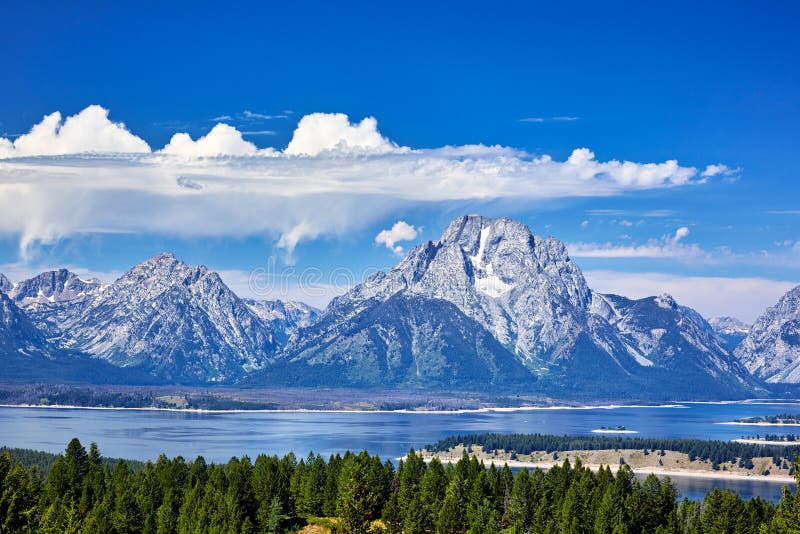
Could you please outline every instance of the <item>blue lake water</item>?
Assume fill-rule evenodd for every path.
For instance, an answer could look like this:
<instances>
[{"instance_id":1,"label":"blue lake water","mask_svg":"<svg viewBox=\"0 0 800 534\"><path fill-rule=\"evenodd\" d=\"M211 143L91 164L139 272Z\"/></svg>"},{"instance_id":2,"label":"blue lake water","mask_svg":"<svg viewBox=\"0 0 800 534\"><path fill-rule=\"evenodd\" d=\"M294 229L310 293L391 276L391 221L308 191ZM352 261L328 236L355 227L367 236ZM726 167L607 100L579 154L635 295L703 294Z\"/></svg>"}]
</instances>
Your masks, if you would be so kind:
<instances>
[{"instance_id":1,"label":"blue lake water","mask_svg":"<svg viewBox=\"0 0 800 534\"><path fill-rule=\"evenodd\" d=\"M408 452L410 447L420 448L445 436L481 432L509 432L587 435L594 429L622 425L644 437L667 437L728 440L758 433L783 434L800 433L800 427L762 427L721 425L717 423L745 417L800 412L800 403L743 403L721 404L681 403L681 407L627 407L592 409L556 409L454 413L285 412L231 413L198 413L126 410L0 408L0 444L61 453L70 439L77 436L85 445L96 441L105 456L147 460L163 454L191 459L201 454L209 461L224 462L234 455L283 454L293 451L300 457L312 451L327 455L348 450L367 450L384 458L397 458ZM682 494L690 498L699 498L714 487L729 488L745 497L758 496L773 500L780 498L782 484L773 482L696 479L673 477Z\"/></svg>"}]
</instances>

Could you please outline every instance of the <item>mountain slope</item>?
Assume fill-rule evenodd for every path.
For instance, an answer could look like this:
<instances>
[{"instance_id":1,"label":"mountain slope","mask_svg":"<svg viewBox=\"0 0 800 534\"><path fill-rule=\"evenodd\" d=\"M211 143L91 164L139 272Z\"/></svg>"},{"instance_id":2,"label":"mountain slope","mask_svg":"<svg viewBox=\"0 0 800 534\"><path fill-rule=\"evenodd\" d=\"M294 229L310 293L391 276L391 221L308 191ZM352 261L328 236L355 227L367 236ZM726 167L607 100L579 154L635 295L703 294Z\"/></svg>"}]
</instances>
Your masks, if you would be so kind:
<instances>
[{"instance_id":1,"label":"mountain slope","mask_svg":"<svg viewBox=\"0 0 800 534\"><path fill-rule=\"evenodd\" d=\"M2 370L0 376L4 382L92 383L96 384L113 383L144 384L157 384L158 380L136 371L119 369L104 362L91 359L86 355L59 348L49 342L24 313L4 292L0 292L0 366Z\"/></svg>"},{"instance_id":2,"label":"mountain slope","mask_svg":"<svg viewBox=\"0 0 800 534\"><path fill-rule=\"evenodd\" d=\"M218 382L234 378L264 366L277 349L269 325L259 317L223 283L218 274L203 267L190 267L170 254L160 254L136 266L93 298L60 324L63 346L87 352L118 366L138 368L172 381L183 382Z\"/></svg>"},{"instance_id":3,"label":"mountain slope","mask_svg":"<svg viewBox=\"0 0 800 534\"><path fill-rule=\"evenodd\" d=\"M716 335L711 326L696 312L690 308L678 305L672 297L666 294L634 300L614 295L596 295L592 307L595 313L604 317L609 324L615 328L626 350L643 366L663 369L684 377L692 374L694 384L700 392L704 388L736 390L740 388L758 389L758 384L749 377L745 369L729 352L720 338Z\"/></svg>"},{"instance_id":4,"label":"mountain slope","mask_svg":"<svg viewBox=\"0 0 800 534\"><path fill-rule=\"evenodd\" d=\"M800 383L800 285L788 292L780 298L777 304L769 309L755 321L748 334L736 349L735 354L747 369L756 376L770 383Z\"/></svg>"},{"instance_id":5,"label":"mountain slope","mask_svg":"<svg viewBox=\"0 0 800 534\"><path fill-rule=\"evenodd\" d=\"M378 301L352 321L341 323L331 316L325 316L312 328L317 335L305 335L310 329L301 330L288 351L292 354L247 383L279 383L297 385L345 385L373 387L386 386L453 388L521 385L533 381L525 367L476 322L466 316L450 303L440 300L397 294L384 301Z\"/></svg>"}]
</instances>

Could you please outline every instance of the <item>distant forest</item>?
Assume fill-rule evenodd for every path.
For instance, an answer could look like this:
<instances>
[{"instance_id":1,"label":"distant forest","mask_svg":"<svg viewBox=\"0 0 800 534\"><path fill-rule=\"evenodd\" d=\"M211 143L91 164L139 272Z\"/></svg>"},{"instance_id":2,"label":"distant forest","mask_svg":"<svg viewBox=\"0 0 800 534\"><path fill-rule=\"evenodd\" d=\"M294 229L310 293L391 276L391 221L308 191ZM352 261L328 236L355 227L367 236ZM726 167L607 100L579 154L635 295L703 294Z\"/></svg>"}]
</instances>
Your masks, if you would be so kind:
<instances>
[{"instance_id":1,"label":"distant forest","mask_svg":"<svg viewBox=\"0 0 800 534\"><path fill-rule=\"evenodd\" d=\"M69 443L64 454L57 456L15 449L0 454L0 533L217 533L294 532L483 534L488 533L605 534L634 533L677 534L735 533L752 534L800 532L800 499L787 489L778 505L759 499L744 500L729 491L713 490L700 502L681 500L673 484L652 475L641 483L625 465L614 475L608 467L597 472L566 462L547 471L488 467L466 456L452 466L434 460L428 465L413 451L396 465L365 452L331 456L327 460L315 454L299 460L294 455L233 458L224 465L208 464L201 456L194 460L160 457L155 463L135 464L120 460L114 464L104 461L94 443L87 451L76 438Z\"/></svg>"},{"instance_id":2,"label":"distant forest","mask_svg":"<svg viewBox=\"0 0 800 534\"><path fill-rule=\"evenodd\" d=\"M752 463L752 459L758 457L772 457L777 465L784 460L792 464L800 451L800 443L796 446L761 444L750 444L722 441L710 441L691 439L592 436L564 436L540 434L515 434L481 433L445 438L432 445L428 445L426 449L435 452L446 451L462 444L466 446L481 446L485 451L502 450L526 455L535 451L556 452L554 451L635 449L653 451L673 451L688 454L690 458L710 462L714 465L730 462L738 462L743 466Z\"/></svg>"}]
</instances>

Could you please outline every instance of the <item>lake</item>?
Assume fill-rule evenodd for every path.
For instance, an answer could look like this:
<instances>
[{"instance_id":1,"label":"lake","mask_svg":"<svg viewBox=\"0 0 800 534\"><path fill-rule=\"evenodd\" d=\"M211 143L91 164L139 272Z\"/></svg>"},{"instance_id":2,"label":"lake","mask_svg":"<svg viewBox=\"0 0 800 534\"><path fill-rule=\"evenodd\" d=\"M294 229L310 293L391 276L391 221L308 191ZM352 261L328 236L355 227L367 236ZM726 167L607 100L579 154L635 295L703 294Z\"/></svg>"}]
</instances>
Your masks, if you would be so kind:
<instances>
[{"instance_id":1,"label":"lake","mask_svg":"<svg viewBox=\"0 0 800 534\"><path fill-rule=\"evenodd\" d=\"M0 407L0 445L61 453L70 439L77 437L86 445L93 441L97 442L103 455L142 460L155 459L160 453L192 459L198 455L215 462L225 462L232 456L248 455L252 458L262 453L282 455L292 451L302 458L311 450L326 455L347 450L367 450L384 458L395 459L407 453L410 447L420 448L445 436L479 432L532 433L588 435L593 429L623 425L643 437L688 438L728 440L758 433L783 434L800 433L800 427L751 427L715 424L744 417L800 412L800 403L719 403L681 403L679 407L627 407L580 409L549 409L453 413L302 412L208 413L130 410L100 410L73 408L52 409ZM780 499L782 484L764 481L717 480L673 477L684 497L699 498L714 487L731 489L746 498L757 496L772 500Z\"/></svg>"}]
</instances>

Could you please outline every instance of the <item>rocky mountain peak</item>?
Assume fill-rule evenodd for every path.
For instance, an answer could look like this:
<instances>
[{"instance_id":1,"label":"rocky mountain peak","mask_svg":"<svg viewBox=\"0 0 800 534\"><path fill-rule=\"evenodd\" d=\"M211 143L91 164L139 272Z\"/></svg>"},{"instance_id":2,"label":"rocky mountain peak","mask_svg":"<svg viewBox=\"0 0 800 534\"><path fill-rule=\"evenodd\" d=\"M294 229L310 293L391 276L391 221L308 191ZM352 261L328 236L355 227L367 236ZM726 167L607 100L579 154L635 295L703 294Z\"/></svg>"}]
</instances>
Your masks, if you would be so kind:
<instances>
[{"instance_id":1,"label":"rocky mountain peak","mask_svg":"<svg viewBox=\"0 0 800 534\"><path fill-rule=\"evenodd\" d=\"M389 273L375 275L346 295L334 301L330 309L332 313L351 315L376 300L385 300L396 294L401 293L445 300L454 304L463 313L483 325L508 349L527 358L534 358L549 351L563 340L571 340L585 319L585 314L591 301L591 293L579 268L571 261L563 244L555 239L543 239L535 236L525 224L505 217L493 219L476 215L457 217L448 226L439 240L425 243L415 248Z\"/></svg>"},{"instance_id":2,"label":"rocky mountain peak","mask_svg":"<svg viewBox=\"0 0 800 534\"><path fill-rule=\"evenodd\" d=\"M735 334L746 334L751 326L738 319L730 316L719 316L710 318L708 322L718 334L726 334L730 335Z\"/></svg>"},{"instance_id":3,"label":"rocky mountain peak","mask_svg":"<svg viewBox=\"0 0 800 534\"><path fill-rule=\"evenodd\" d=\"M85 279L66 269L57 269L59 270L48 271L15 285L7 292L17 305L26 308L47 304L55 304L90 298L102 291L105 285L95 278Z\"/></svg>"},{"instance_id":4,"label":"rocky mountain peak","mask_svg":"<svg viewBox=\"0 0 800 534\"><path fill-rule=\"evenodd\" d=\"M14 286L13 282L4 275L5 274L0 273L0 292L7 293L12 290Z\"/></svg>"},{"instance_id":5,"label":"rocky mountain peak","mask_svg":"<svg viewBox=\"0 0 800 534\"><path fill-rule=\"evenodd\" d=\"M782 296L775 306L768 308L764 314L757 319L742 342L736 348L735 353L750 372L769 382L800 383L800 286L797 286Z\"/></svg>"}]
</instances>

